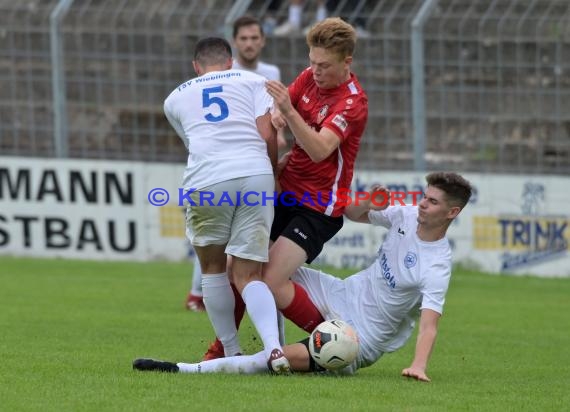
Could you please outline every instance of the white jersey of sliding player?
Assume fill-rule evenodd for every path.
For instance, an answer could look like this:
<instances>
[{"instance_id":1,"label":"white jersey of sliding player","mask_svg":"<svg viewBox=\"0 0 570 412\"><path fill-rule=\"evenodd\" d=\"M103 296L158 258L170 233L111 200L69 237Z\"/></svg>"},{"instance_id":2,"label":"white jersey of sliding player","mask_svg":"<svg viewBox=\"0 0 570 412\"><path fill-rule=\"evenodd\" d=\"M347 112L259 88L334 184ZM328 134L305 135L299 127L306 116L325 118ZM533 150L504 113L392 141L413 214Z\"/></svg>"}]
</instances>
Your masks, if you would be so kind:
<instances>
[{"instance_id":1,"label":"white jersey of sliding player","mask_svg":"<svg viewBox=\"0 0 570 412\"><path fill-rule=\"evenodd\" d=\"M271 163L267 153L267 146L256 128L256 118L265 114L273 107L273 101L265 89L265 78L254 73L240 70L227 70L210 72L179 85L165 100L164 109L167 118L187 147L189 154L183 181L184 188L200 189L227 180L248 176L273 174Z\"/></svg>"},{"instance_id":2,"label":"white jersey of sliding player","mask_svg":"<svg viewBox=\"0 0 570 412\"><path fill-rule=\"evenodd\" d=\"M425 242L419 239L416 233L418 211L416 206L392 206L383 211L369 211L369 220L374 225L380 225L390 229L374 263L370 267L343 280L303 267L298 270L293 278L306 288L312 300L326 319L340 318L346 321L354 327L359 337L360 348L355 368L365 367L375 362L383 353L392 352L404 345L411 335L420 309L431 309L441 314L451 274L451 251L447 237L434 242Z\"/></svg>"},{"instance_id":3,"label":"white jersey of sliding player","mask_svg":"<svg viewBox=\"0 0 570 412\"><path fill-rule=\"evenodd\" d=\"M349 295L354 292L352 301L357 314L353 320L356 324L362 341L366 343L363 350L364 363L376 361L379 352L392 352L403 346L410 336L414 327L414 320L418 314L418 309L430 309L442 313L451 273L451 251L447 237L431 243L419 239L416 233L417 227L418 208L414 206L390 207L384 211L369 211L369 220L374 225L380 225L390 229L384 242L378 253L378 258L369 272L363 274L363 279L354 278L348 281L347 288Z\"/></svg>"}]
</instances>

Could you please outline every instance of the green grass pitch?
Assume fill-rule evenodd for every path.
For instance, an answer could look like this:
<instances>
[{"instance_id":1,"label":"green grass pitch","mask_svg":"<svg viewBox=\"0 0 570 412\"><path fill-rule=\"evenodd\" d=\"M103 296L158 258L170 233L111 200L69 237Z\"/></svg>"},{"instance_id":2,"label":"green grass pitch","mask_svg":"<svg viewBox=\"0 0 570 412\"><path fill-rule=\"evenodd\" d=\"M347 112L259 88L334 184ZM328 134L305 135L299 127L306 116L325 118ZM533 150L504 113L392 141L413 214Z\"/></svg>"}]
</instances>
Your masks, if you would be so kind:
<instances>
[{"instance_id":1,"label":"green grass pitch","mask_svg":"<svg viewBox=\"0 0 570 412\"><path fill-rule=\"evenodd\" d=\"M399 352L387 355L374 365L351 377L328 377L313 375L274 376L182 375L134 372L131 368L132 358L154 357L177 361L199 360L213 335L206 314L185 312L183 302L190 280L192 266L188 263L117 263L9 258L0 258L0 411L218 411L374 410L435 411L489 410L504 411L560 411L570 409L570 279L492 276L459 269L454 272L437 341L428 372L433 381L428 384L404 379L398 374L412 360L415 337ZM242 343L248 354L258 350L260 345L250 324L246 322L241 332ZM304 334L288 323L287 336L289 341L299 340ZM341 276L348 272L336 271Z\"/></svg>"}]
</instances>

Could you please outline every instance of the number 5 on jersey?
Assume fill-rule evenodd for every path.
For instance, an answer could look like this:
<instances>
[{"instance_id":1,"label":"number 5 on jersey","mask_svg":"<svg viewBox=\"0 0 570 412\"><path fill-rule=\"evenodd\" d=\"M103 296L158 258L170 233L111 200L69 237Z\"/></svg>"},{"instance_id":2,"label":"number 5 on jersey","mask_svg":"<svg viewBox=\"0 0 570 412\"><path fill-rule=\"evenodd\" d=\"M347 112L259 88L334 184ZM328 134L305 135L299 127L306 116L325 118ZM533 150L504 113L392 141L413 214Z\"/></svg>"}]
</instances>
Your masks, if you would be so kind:
<instances>
[{"instance_id":1,"label":"number 5 on jersey","mask_svg":"<svg viewBox=\"0 0 570 412\"><path fill-rule=\"evenodd\" d=\"M207 121L212 122L218 122L223 120L228 117L229 113L229 109L227 104L225 100L218 96L212 96L214 93L223 93L223 88L224 87L220 86L203 89L202 97L203 109L210 108L210 112L204 116ZM218 106L220 114L216 116L212 112L212 105Z\"/></svg>"}]
</instances>

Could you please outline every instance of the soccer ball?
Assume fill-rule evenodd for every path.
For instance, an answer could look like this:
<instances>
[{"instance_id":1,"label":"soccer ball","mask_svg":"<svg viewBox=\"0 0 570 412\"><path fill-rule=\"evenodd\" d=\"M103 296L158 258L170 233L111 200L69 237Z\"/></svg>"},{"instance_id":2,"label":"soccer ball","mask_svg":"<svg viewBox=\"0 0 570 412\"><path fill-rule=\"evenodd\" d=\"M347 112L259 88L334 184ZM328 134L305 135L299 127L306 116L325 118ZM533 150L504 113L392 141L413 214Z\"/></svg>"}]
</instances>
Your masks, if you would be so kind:
<instances>
[{"instance_id":1,"label":"soccer ball","mask_svg":"<svg viewBox=\"0 0 570 412\"><path fill-rule=\"evenodd\" d=\"M348 324L341 320L336 319L323 322L316 327L311 334L309 342L309 351L311 356L318 365L328 370L335 370L343 368L353 362L357 355L359 346L358 339L355 330Z\"/></svg>"}]
</instances>

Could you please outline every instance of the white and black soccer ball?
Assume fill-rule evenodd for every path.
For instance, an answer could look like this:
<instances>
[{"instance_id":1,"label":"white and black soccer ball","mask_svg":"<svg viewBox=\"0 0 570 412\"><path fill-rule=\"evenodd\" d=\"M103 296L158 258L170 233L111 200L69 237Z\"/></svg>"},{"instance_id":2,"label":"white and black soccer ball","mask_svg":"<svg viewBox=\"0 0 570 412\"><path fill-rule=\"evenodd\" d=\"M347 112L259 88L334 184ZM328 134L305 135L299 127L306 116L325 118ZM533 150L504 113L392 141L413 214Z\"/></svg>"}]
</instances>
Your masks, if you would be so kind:
<instances>
[{"instance_id":1,"label":"white and black soccer ball","mask_svg":"<svg viewBox=\"0 0 570 412\"><path fill-rule=\"evenodd\" d=\"M357 355L359 347L357 334L351 326L342 320L335 319L323 322L316 327L311 334L309 342L309 350L310 354L317 364L328 370L335 370L343 368L353 362Z\"/></svg>"}]
</instances>

